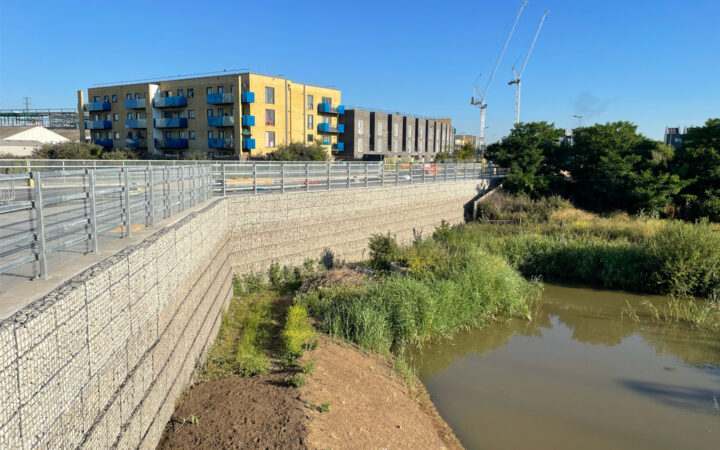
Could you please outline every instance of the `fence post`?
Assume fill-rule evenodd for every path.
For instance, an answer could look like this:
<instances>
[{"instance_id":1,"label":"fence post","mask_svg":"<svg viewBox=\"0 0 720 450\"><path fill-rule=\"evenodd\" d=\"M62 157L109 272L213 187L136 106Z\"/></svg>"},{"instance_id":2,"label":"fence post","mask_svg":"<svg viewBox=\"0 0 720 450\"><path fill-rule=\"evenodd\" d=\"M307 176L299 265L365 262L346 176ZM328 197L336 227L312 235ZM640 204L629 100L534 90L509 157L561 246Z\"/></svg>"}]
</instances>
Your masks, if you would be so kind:
<instances>
[{"instance_id":1,"label":"fence post","mask_svg":"<svg viewBox=\"0 0 720 450\"><path fill-rule=\"evenodd\" d=\"M365 187L368 187L369 185L369 176L368 167L368 163L365 163Z\"/></svg>"},{"instance_id":2,"label":"fence post","mask_svg":"<svg viewBox=\"0 0 720 450\"><path fill-rule=\"evenodd\" d=\"M384 184L384 161L380 161L379 163L380 173L380 180L381 186L384 186L385 182Z\"/></svg>"},{"instance_id":3,"label":"fence post","mask_svg":"<svg viewBox=\"0 0 720 450\"><path fill-rule=\"evenodd\" d=\"M437 182L437 175L439 168L438 170L438 165L436 162L435 165L433 173L433 182Z\"/></svg>"},{"instance_id":4,"label":"fence post","mask_svg":"<svg viewBox=\"0 0 720 450\"><path fill-rule=\"evenodd\" d=\"M409 184L413 185L413 164L411 161L409 164Z\"/></svg>"},{"instance_id":5,"label":"fence post","mask_svg":"<svg viewBox=\"0 0 720 450\"><path fill-rule=\"evenodd\" d=\"M396 185L399 185L400 175L399 176L400 169L400 165L398 160L396 163Z\"/></svg>"},{"instance_id":6,"label":"fence post","mask_svg":"<svg viewBox=\"0 0 720 450\"><path fill-rule=\"evenodd\" d=\"M196 185L196 173L197 165L192 165L191 168L191 189L192 197L191 206L193 206L197 204L198 203Z\"/></svg>"},{"instance_id":7,"label":"fence post","mask_svg":"<svg viewBox=\"0 0 720 450\"><path fill-rule=\"evenodd\" d=\"M454 164L454 181L457 181L458 179L458 166L457 162L455 163Z\"/></svg>"},{"instance_id":8,"label":"fence post","mask_svg":"<svg viewBox=\"0 0 720 450\"><path fill-rule=\"evenodd\" d=\"M284 162L280 164L280 169L281 187L281 193L284 193L285 191L285 164Z\"/></svg>"},{"instance_id":9,"label":"fence post","mask_svg":"<svg viewBox=\"0 0 720 450\"><path fill-rule=\"evenodd\" d=\"M222 196L225 197L226 195L226 177L225 166L224 162L221 166L222 168L221 173L222 171Z\"/></svg>"},{"instance_id":10,"label":"fence post","mask_svg":"<svg viewBox=\"0 0 720 450\"><path fill-rule=\"evenodd\" d=\"M473 179L477 179L478 178L477 169L477 162L475 161L473 161Z\"/></svg>"},{"instance_id":11,"label":"fence post","mask_svg":"<svg viewBox=\"0 0 720 450\"><path fill-rule=\"evenodd\" d=\"M126 237L131 237L131 222L130 199L130 195L129 182L128 169L124 167L121 169L124 173L124 188L126 212L126 224L125 222L126 230Z\"/></svg>"},{"instance_id":12,"label":"fence post","mask_svg":"<svg viewBox=\"0 0 720 450\"><path fill-rule=\"evenodd\" d=\"M331 188L331 168L330 163L326 163L327 175L327 190L330 190Z\"/></svg>"},{"instance_id":13,"label":"fence post","mask_svg":"<svg viewBox=\"0 0 720 450\"><path fill-rule=\"evenodd\" d=\"M346 163L346 177L347 177L346 181L346 185L348 189L351 187L350 174L350 165L347 161Z\"/></svg>"},{"instance_id":14,"label":"fence post","mask_svg":"<svg viewBox=\"0 0 720 450\"><path fill-rule=\"evenodd\" d=\"M151 165L148 165L147 169L148 171L148 181L149 185L148 189L150 198L149 205L150 210L149 211L149 225L154 225L155 219L155 212L154 189L154 184L153 169Z\"/></svg>"},{"instance_id":15,"label":"fence post","mask_svg":"<svg viewBox=\"0 0 720 450\"><path fill-rule=\"evenodd\" d=\"M446 181L447 183L448 177L448 163L446 162L443 163L444 171L444 181Z\"/></svg>"},{"instance_id":16,"label":"fence post","mask_svg":"<svg viewBox=\"0 0 720 450\"><path fill-rule=\"evenodd\" d=\"M38 254L39 270L39 278L44 279L48 278L47 269L47 260L45 239L44 232L44 221L43 208L42 189L41 172L33 171L31 175L34 182L35 198L34 205L36 212L36 227L37 231L36 238Z\"/></svg>"},{"instance_id":17,"label":"fence post","mask_svg":"<svg viewBox=\"0 0 720 450\"><path fill-rule=\"evenodd\" d=\"M88 176L88 192L90 203L90 225L91 239L92 253L99 254L96 215L96 205L95 186L96 182L95 177L95 169L86 169Z\"/></svg>"},{"instance_id":18,"label":"fence post","mask_svg":"<svg viewBox=\"0 0 720 450\"><path fill-rule=\"evenodd\" d=\"M184 210L185 208L185 191L184 172L183 168L184 169L182 165L178 165L177 168L178 168L179 176L180 189L179 193L182 200L181 201L180 206L180 210Z\"/></svg>"},{"instance_id":19,"label":"fence post","mask_svg":"<svg viewBox=\"0 0 720 450\"><path fill-rule=\"evenodd\" d=\"M171 207L170 204L170 188L171 190L170 182L170 178L171 174L169 166L165 166L164 175L165 180L163 190L163 200L164 208L163 217L166 218L169 216L169 211Z\"/></svg>"},{"instance_id":20,"label":"fence post","mask_svg":"<svg viewBox=\"0 0 720 450\"><path fill-rule=\"evenodd\" d=\"M253 193L256 194L258 193L257 188L257 165L253 161L252 166L253 186Z\"/></svg>"},{"instance_id":21,"label":"fence post","mask_svg":"<svg viewBox=\"0 0 720 450\"><path fill-rule=\"evenodd\" d=\"M423 184L426 183L426 173L425 162L421 163L422 177L422 182Z\"/></svg>"},{"instance_id":22,"label":"fence post","mask_svg":"<svg viewBox=\"0 0 720 450\"><path fill-rule=\"evenodd\" d=\"M310 189L310 184L309 165L311 164L306 162L305 165L305 185L306 189L304 190L309 191Z\"/></svg>"}]
</instances>

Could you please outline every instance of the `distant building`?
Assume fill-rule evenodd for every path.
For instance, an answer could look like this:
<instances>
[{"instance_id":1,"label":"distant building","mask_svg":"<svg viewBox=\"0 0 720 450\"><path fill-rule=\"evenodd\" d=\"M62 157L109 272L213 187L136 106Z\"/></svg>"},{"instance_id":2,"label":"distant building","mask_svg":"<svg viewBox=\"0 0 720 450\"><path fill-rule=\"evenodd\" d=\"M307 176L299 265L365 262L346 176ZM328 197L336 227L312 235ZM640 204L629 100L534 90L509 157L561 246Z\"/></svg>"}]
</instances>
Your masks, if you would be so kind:
<instances>
[{"instance_id":1,"label":"distant building","mask_svg":"<svg viewBox=\"0 0 720 450\"><path fill-rule=\"evenodd\" d=\"M681 132L679 127L666 127L664 138L665 145L670 146L677 148L683 143L684 138L688 131L692 127L685 127L682 132Z\"/></svg>"},{"instance_id":2,"label":"distant building","mask_svg":"<svg viewBox=\"0 0 720 450\"><path fill-rule=\"evenodd\" d=\"M437 153L450 150L454 140L451 119L436 119L383 111L348 107L340 118L340 122L338 126L342 128L338 144L333 147L333 154L336 158L345 160L380 159L387 157L402 157L418 160L432 161Z\"/></svg>"},{"instance_id":3,"label":"distant building","mask_svg":"<svg viewBox=\"0 0 720 450\"><path fill-rule=\"evenodd\" d=\"M574 144L574 140L573 129L564 129L564 134L560 139L560 144L565 145L571 146Z\"/></svg>"},{"instance_id":4,"label":"distant building","mask_svg":"<svg viewBox=\"0 0 720 450\"><path fill-rule=\"evenodd\" d=\"M80 136L90 129L91 141L107 149L131 148L156 157L181 158L188 152L204 152L209 158L239 159L263 155L274 150L280 145L293 142L310 143L318 141L330 152L337 144L342 130L338 125L338 119L343 113L341 90L295 82L288 79L251 73L237 73L205 77L164 80L142 83L90 88L86 100L83 91L78 91L78 110L84 119L80 124Z\"/></svg>"},{"instance_id":5,"label":"distant building","mask_svg":"<svg viewBox=\"0 0 720 450\"><path fill-rule=\"evenodd\" d=\"M6 127L0 127L0 153L5 153L17 157L30 156L34 150L39 148L46 144L72 141L68 137L56 132L40 126L29 127L10 126ZM65 134L72 133L73 137L77 137L77 130L62 130Z\"/></svg>"},{"instance_id":6,"label":"distant building","mask_svg":"<svg viewBox=\"0 0 720 450\"><path fill-rule=\"evenodd\" d=\"M459 150L461 148L466 144L471 144L474 148L478 148L477 140L477 136L473 135L465 134L454 134L454 146L455 150Z\"/></svg>"}]
</instances>

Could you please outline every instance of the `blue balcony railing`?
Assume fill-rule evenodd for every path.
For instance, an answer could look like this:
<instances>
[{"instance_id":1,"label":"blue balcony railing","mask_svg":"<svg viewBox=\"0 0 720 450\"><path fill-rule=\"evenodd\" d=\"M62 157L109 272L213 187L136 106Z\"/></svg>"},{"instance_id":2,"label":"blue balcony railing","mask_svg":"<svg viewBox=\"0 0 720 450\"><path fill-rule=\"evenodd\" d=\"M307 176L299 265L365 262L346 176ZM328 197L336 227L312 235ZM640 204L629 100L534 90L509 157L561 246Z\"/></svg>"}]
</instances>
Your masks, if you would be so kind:
<instances>
[{"instance_id":1,"label":"blue balcony railing","mask_svg":"<svg viewBox=\"0 0 720 450\"><path fill-rule=\"evenodd\" d=\"M156 128L187 128L188 124L187 118L159 118L157 119L153 119L153 126Z\"/></svg>"},{"instance_id":2,"label":"blue balcony railing","mask_svg":"<svg viewBox=\"0 0 720 450\"><path fill-rule=\"evenodd\" d=\"M331 104L327 103L319 103L318 106L318 111L319 113L330 114L344 114L345 110L345 109L344 105L340 105L336 107L332 107Z\"/></svg>"},{"instance_id":3,"label":"blue balcony railing","mask_svg":"<svg viewBox=\"0 0 720 450\"><path fill-rule=\"evenodd\" d=\"M135 138L127 138L126 141L126 147L131 148L146 148L147 146L147 142L145 139Z\"/></svg>"},{"instance_id":4,"label":"blue balcony railing","mask_svg":"<svg viewBox=\"0 0 720 450\"><path fill-rule=\"evenodd\" d=\"M339 152L343 152L344 150L344 143L340 142L338 143L332 144L332 149L337 151Z\"/></svg>"},{"instance_id":5,"label":"blue balcony railing","mask_svg":"<svg viewBox=\"0 0 720 450\"><path fill-rule=\"evenodd\" d=\"M162 149L184 149L188 148L188 139L176 138L169 138L164 140L156 139L155 142L155 147Z\"/></svg>"},{"instance_id":6,"label":"blue balcony railing","mask_svg":"<svg viewBox=\"0 0 720 450\"><path fill-rule=\"evenodd\" d=\"M253 115L243 115L242 118L242 125L245 126L255 126L255 116Z\"/></svg>"},{"instance_id":7,"label":"blue balcony railing","mask_svg":"<svg viewBox=\"0 0 720 450\"><path fill-rule=\"evenodd\" d=\"M162 97L153 99L153 106L158 108L169 107L180 107L187 106L187 98L183 96L177 96L173 97Z\"/></svg>"},{"instance_id":8,"label":"blue balcony railing","mask_svg":"<svg viewBox=\"0 0 720 450\"><path fill-rule=\"evenodd\" d=\"M217 139L208 139L209 148L216 149L234 149L234 139L226 139L221 138Z\"/></svg>"},{"instance_id":9,"label":"blue balcony railing","mask_svg":"<svg viewBox=\"0 0 720 450\"><path fill-rule=\"evenodd\" d=\"M243 138L242 141L242 148L246 150L254 149L256 148L255 143L255 139L249 138Z\"/></svg>"},{"instance_id":10,"label":"blue balcony railing","mask_svg":"<svg viewBox=\"0 0 720 450\"><path fill-rule=\"evenodd\" d=\"M146 99L128 99L130 100L125 100L124 103L125 108L130 109L144 109L146 106Z\"/></svg>"},{"instance_id":11,"label":"blue balcony railing","mask_svg":"<svg viewBox=\"0 0 720 450\"><path fill-rule=\"evenodd\" d=\"M111 129L112 125L111 121L107 120L96 120L92 121L85 121L85 128L91 130Z\"/></svg>"},{"instance_id":12,"label":"blue balcony railing","mask_svg":"<svg viewBox=\"0 0 720 450\"><path fill-rule=\"evenodd\" d=\"M113 140L111 139L94 139L93 142L96 145L98 145L105 148L112 147L113 147Z\"/></svg>"},{"instance_id":13,"label":"blue balcony railing","mask_svg":"<svg viewBox=\"0 0 720 450\"><path fill-rule=\"evenodd\" d=\"M234 126L234 116L208 116L208 126L221 127Z\"/></svg>"},{"instance_id":14,"label":"blue balcony railing","mask_svg":"<svg viewBox=\"0 0 720 450\"><path fill-rule=\"evenodd\" d=\"M129 119L125 121L125 124L126 128L135 129L143 129L147 128L147 119Z\"/></svg>"},{"instance_id":15,"label":"blue balcony railing","mask_svg":"<svg viewBox=\"0 0 720 450\"><path fill-rule=\"evenodd\" d=\"M214 94L207 94L206 100L207 104L233 104L233 93L216 93Z\"/></svg>"},{"instance_id":16,"label":"blue balcony railing","mask_svg":"<svg viewBox=\"0 0 720 450\"><path fill-rule=\"evenodd\" d=\"M333 126L329 123L319 123L318 126L318 132L323 133L343 133L344 131L344 125L342 124L336 125L338 126Z\"/></svg>"},{"instance_id":17,"label":"blue balcony railing","mask_svg":"<svg viewBox=\"0 0 720 450\"><path fill-rule=\"evenodd\" d=\"M251 91L245 91L241 93L241 101L244 103L254 103L255 101L255 93Z\"/></svg>"},{"instance_id":18,"label":"blue balcony railing","mask_svg":"<svg viewBox=\"0 0 720 450\"><path fill-rule=\"evenodd\" d=\"M109 111L111 108L111 103L107 101L102 101L104 102L93 102L85 104L83 109L86 111Z\"/></svg>"}]
</instances>

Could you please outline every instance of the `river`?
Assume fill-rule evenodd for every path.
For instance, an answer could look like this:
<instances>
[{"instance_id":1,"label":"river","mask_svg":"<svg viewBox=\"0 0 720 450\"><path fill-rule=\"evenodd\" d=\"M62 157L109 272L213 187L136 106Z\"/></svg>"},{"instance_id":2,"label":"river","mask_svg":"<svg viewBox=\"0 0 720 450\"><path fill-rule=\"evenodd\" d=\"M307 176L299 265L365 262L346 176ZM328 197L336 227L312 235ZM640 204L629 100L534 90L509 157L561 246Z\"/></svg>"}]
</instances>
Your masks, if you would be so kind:
<instances>
[{"instance_id":1,"label":"river","mask_svg":"<svg viewBox=\"0 0 720 450\"><path fill-rule=\"evenodd\" d=\"M427 345L415 358L419 373L439 412L468 449L720 449L720 340L716 334L682 325L671 325L647 319L637 322L621 316L626 302L641 310L640 302L646 298L659 307L667 300L662 297L640 296L624 292L546 285L533 322L517 320L459 334L455 338Z\"/></svg>"}]
</instances>

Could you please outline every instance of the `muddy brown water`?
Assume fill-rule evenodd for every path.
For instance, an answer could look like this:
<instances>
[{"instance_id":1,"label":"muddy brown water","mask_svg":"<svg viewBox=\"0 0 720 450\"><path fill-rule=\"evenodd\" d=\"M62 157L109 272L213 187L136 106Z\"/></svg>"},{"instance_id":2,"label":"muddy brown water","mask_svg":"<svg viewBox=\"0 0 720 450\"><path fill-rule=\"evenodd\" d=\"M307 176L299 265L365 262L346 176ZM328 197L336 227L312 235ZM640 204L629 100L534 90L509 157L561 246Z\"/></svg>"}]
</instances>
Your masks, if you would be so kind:
<instances>
[{"instance_id":1,"label":"muddy brown water","mask_svg":"<svg viewBox=\"0 0 720 450\"><path fill-rule=\"evenodd\" d=\"M641 310L641 301L646 298L659 307L667 299L613 291L546 285L536 318L531 322L517 320L460 334L454 338L426 346L415 358L421 378L440 413L466 447L472 449L720 449L720 339L717 334L685 326L656 323L649 319L638 322L620 316L626 301Z\"/></svg>"}]
</instances>

